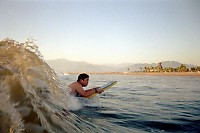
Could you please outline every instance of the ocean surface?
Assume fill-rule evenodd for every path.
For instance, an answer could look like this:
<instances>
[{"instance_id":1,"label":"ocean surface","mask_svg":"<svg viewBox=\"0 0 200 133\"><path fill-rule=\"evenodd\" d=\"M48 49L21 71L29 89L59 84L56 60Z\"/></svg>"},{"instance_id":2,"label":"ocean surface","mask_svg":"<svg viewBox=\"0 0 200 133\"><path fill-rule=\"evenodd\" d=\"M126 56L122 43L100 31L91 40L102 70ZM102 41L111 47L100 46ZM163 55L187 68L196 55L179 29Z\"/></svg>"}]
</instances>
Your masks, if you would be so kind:
<instances>
[{"instance_id":1,"label":"ocean surface","mask_svg":"<svg viewBox=\"0 0 200 133\"><path fill-rule=\"evenodd\" d=\"M21 44L11 40L5 40L0 42L0 129L0 133L14 132L39 133L73 133L77 132L84 133L127 133L185 133L200 133L200 76L145 76L123 75L103 75L91 74L89 85L85 89L100 86L110 81L117 81L117 84L103 93L91 99L79 98L68 95L69 88L66 86L70 83L76 80L78 75L64 75L60 73L56 73L42 58L36 46L29 42Z\"/></svg>"}]
</instances>

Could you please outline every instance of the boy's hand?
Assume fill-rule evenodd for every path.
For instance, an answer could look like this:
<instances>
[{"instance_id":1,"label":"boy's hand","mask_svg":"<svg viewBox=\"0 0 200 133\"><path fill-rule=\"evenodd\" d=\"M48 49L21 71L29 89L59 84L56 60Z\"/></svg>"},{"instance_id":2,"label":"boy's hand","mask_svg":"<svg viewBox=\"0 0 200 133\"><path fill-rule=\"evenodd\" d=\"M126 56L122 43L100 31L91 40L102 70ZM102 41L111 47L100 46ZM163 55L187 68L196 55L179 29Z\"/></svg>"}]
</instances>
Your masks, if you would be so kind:
<instances>
[{"instance_id":1,"label":"boy's hand","mask_svg":"<svg viewBox=\"0 0 200 133\"><path fill-rule=\"evenodd\" d=\"M99 93L99 94L105 91L102 89L97 89L97 93Z\"/></svg>"},{"instance_id":2,"label":"boy's hand","mask_svg":"<svg viewBox=\"0 0 200 133\"><path fill-rule=\"evenodd\" d=\"M97 87L93 89L97 90L96 91L96 93L100 93L99 94L105 91L102 89L99 88L101 87Z\"/></svg>"}]
</instances>

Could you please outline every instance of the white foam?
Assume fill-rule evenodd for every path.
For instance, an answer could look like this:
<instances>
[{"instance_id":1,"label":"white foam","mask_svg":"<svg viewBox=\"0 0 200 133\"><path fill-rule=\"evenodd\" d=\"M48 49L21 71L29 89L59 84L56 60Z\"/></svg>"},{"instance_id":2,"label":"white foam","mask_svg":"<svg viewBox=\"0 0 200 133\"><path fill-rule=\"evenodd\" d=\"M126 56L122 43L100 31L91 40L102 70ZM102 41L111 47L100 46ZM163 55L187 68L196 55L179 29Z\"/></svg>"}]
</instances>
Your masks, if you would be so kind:
<instances>
[{"instance_id":1,"label":"white foam","mask_svg":"<svg viewBox=\"0 0 200 133\"><path fill-rule=\"evenodd\" d=\"M72 95L68 95L67 98L67 108L65 109L69 110L73 110L74 111L82 109L83 105L81 103L78 98Z\"/></svg>"}]
</instances>

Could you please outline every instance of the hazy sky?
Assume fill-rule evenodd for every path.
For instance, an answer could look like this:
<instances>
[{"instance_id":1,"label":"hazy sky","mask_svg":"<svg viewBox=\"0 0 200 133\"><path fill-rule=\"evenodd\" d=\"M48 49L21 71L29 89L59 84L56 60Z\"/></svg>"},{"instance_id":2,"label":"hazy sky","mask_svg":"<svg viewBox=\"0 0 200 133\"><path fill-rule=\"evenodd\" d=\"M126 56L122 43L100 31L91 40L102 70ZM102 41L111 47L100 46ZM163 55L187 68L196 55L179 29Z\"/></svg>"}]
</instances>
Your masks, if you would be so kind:
<instances>
[{"instance_id":1,"label":"hazy sky","mask_svg":"<svg viewBox=\"0 0 200 133\"><path fill-rule=\"evenodd\" d=\"M1 40L7 37L23 43L27 38L32 37L38 40L38 47L45 59L49 59L64 58L75 61L84 61L96 64L108 64L131 63L156 63L162 61L176 60L182 63L200 65L200 0L0 0L0 40Z\"/></svg>"}]
</instances>

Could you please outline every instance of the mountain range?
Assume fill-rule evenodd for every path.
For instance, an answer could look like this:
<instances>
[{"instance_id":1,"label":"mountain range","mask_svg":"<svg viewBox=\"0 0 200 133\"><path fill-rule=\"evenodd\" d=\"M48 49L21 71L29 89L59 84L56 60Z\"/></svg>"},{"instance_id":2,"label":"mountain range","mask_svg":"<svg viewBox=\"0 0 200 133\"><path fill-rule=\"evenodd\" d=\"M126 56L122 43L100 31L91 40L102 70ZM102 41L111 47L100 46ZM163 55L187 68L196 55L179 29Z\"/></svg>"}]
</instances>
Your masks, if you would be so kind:
<instances>
[{"instance_id":1,"label":"mountain range","mask_svg":"<svg viewBox=\"0 0 200 133\"><path fill-rule=\"evenodd\" d=\"M125 72L129 70L130 71L140 71L145 67L153 66L154 67L158 65L158 63L150 63L152 64L144 63L136 63L138 64L130 63L114 65L107 65L109 64L104 65L92 64L87 62L83 62L73 61L65 59L55 59L53 60L46 60L47 64L49 64L50 67L57 71L65 73L66 72ZM180 66L180 65L184 63L182 63L175 61L162 61L161 63L163 67L163 68L168 67L176 68ZM195 65L188 64L183 64L186 65L187 68L196 67Z\"/></svg>"}]
</instances>

